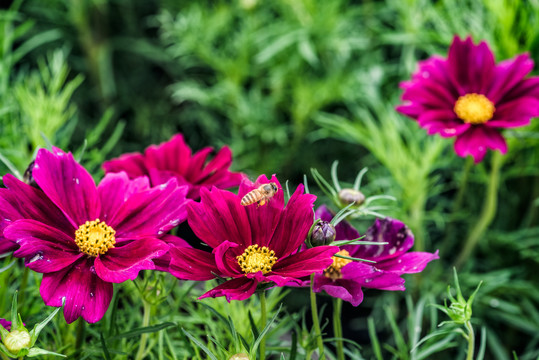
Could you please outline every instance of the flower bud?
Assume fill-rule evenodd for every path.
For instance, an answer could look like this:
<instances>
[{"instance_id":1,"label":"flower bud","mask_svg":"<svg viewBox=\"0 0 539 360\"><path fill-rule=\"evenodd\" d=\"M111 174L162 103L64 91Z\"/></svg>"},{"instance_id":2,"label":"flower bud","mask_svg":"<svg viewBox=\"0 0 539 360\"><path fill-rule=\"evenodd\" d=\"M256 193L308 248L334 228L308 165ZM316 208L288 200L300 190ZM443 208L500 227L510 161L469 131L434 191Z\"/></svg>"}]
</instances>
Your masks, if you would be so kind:
<instances>
[{"instance_id":1,"label":"flower bud","mask_svg":"<svg viewBox=\"0 0 539 360\"><path fill-rule=\"evenodd\" d=\"M343 188L345 189L340 190L338 194L339 199L342 203L347 204L351 204L353 203L359 206L359 205L363 204L365 200L365 196L361 191L348 188Z\"/></svg>"},{"instance_id":2,"label":"flower bud","mask_svg":"<svg viewBox=\"0 0 539 360\"><path fill-rule=\"evenodd\" d=\"M239 353L230 357L229 360L250 360L248 355L244 353Z\"/></svg>"},{"instance_id":3,"label":"flower bud","mask_svg":"<svg viewBox=\"0 0 539 360\"><path fill-rule=\"evenodd\" d=\"M13 330L7 335L5 339L2 340L7 349L12 353L16 354L22 349L30 347L31 343L31 338L27 330Z\"/></svg>"},{"instance_id":4,"label":"flower bud","mask_svg":"<svg viewBox=\"0 0 539 360\"><path fill-rule=\"evenodd\" d=\"M330 222L326 221L320 220L314 226L308 240L308 245L311 247L329 245L335 240L336 236L336 230L334 226Z\"/></svg>"}]
</instances>

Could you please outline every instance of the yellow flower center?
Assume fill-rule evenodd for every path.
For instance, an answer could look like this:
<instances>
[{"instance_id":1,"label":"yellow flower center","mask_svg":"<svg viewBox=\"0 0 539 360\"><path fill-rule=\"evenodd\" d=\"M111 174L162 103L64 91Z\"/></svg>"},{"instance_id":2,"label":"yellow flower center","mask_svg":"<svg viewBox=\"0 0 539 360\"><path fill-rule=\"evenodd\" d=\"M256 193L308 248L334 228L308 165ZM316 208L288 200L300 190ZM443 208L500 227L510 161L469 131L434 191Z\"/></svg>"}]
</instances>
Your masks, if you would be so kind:
<instances>
[{"instance_id":1,"label":"yellow flower center","mask_svg":"<svg viewBox=\"0 0 539 360\"><path fill-rule=\"evenodd\" d=\"M80 226L78 230L75 233L75 241L81 252L93 257L96 257L100 254L105 254L109 249L114 247L115 242L115 230L98 219L92 221L88 221Z\"/></svg>"},{"instance_id":2,"label":"yellow flower center","mask_svg":"<svg viewBox=\"0 0 539 360\"><path fill-rule=\"evenodd\" d=\"M277 260L277 258L274 251L264 246L260 247L256 244L250 246L246 248L242 255L236 257L241 268L243 272L247 274L251 273L255 273L261 271L265 274L271 271L273 266Z\"/></svg>"},{"instance_id":3,"label":"yellow flower center","mask_svg":"<svg viewBox=\"0 0 539 360\"><path fill-rule=\"evenodd\" d=\"M324 275L330 279L334 280L342 278L341 269L346 265L353 261L349 259L340 258L342 257L332 256L333 262L328 268L324 270ZM351 256L347 250L341 250L334 255Z\"/></svg>"},{"instance_id":4,"label":"yellow flower center","mask_svg":"<svg viewBox=\"0 0 539 360\"><path fill-rule=\"evenodd\" d=\"M463 122L473 124L483 124L492 118L495 111L495 106L487 97L481 94L471 93L458 98L454 106L454 111L456 114Z\"/></svg>"}]
</instances>

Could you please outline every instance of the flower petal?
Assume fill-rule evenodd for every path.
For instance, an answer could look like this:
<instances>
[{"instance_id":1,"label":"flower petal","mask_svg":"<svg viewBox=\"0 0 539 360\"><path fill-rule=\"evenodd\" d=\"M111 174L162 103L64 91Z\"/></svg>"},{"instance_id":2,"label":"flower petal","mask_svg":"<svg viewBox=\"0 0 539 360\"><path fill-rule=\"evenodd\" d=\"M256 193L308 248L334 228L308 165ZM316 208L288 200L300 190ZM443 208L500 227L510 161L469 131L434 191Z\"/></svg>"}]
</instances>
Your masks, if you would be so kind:
<instances>
[{"instance_id":1,"label":"flower petal","mask_svg":"<svg viewBox=\"0 0 539 360\"><path fill-rule=\"evenodd\" d=\"M141 176L147 175L148 171L145 165L144 156L139 153L129 153L127 154L122 154L119 158L110 160L104 162L102 166L106 174L107 173L117 173L123 171L127 173L130 178L135 178Z\"/></svg>"},{"instance_id":2,"label":"flower petal","mask_svg":"<svg viewBox=\"0 0 539 360\"><path fill-rule=\"evenodd\" d=\"M157 145L152 145L146 149L144 154L147 168L156 168L162 170L170 170L182 175L186 174L191 156L191 150L187 144L185 143L183 135L177 134L168 141Z\"/></svg>"},{"instance_id":3,"label":"flower petal","mask_svg":"<svg viewBox=\"0 0 539 360\"><path fill-rule=\"evenodd\" d=\"M502 135L493 129L485 126L472 126L469 130L457 137L454 146L455 151L459 156L464 157L470 155L474 158L474 162L478 163L483 159L486 154L487 148L500 150L504 155L507 151L507 145Z\"/></svg>"},{"instance_id":4,"label":"flower petal","mask_svg":"<svg viewBox=\"0 0 539 360\"><path fill-rule=\"evenodd\" d=\"M275 251L276 256L279 258L285 257L294 252L300 247L307 237L309 230L313 223L313 207L316 196L309 194L303 194L303 184L300 184L288 202L285 209L280 218L279 223L271 239L269 246L270 249Z\"/></svg>"},{"instance_id":5,"label":"flower petal","mask_svg":"<svg viewBox=\"0 0 539 360\"><path fill-rule=\"evenodd\" d=\"M106 253L97 257L94 262L95 270L98 277L107 282L120 283L129 280L135 280L141 270L147 270L154 269L156 264L151 260L166 253L169 248L167 244L158 239L148 238L146 239L139 239L129 243L125 243L120 246L109 249Z\"/></svg>"},{"instance_id":6,"label":"flower petal","mask_svg":"<svg viewBox=\"0 0 539 360\"><path fill-rule=\"evenodd\" d=\"M369 288L384 290L405 290L404 286L405 280L401 278L399 273L388 272L378 269L376 265L372 265L362 262L358 262L354 261L346 265L341 269L342 279L356 282L358 285Z\"/></svg>"},{"instance_id":7,"label":"flower petal","mask_svg":"<svg viewBox=\"0 0 539 360\"><path fill-rule=\"evenodd\" d=\"M109 218L107 224L116 230L116 235L117 239L121 238L130 239L144 237L150 237L161 236L172 228L176 226L186 218L186 208L187 202L185 197L187 189L186 187L177 187L176 179L171 179L168 183L153 188L133 194L127 198L121 206L117 209L113 209L111 204L104 203L103 208L112 212L108 214L102 214L101 218Z\"/></svg>"},{"instance_id":8,"label":"flower petal","mask_svg":"<svg viewBox=\"0 0 539 360\"><path fill-rule=\"evenodd\" d=\"M89 220L94 220L98 217L100 209L100 204L95 183L89 173L80 165L75 161L71 153L65 153L58 149L54 148L54 154L45 149L40 149L37 154L33 171L33 176L36 182L47 196L60 208L75 228Z\"/></svg>"},{"instance_id":9,"label":"flower petal","mask_svg":"<svg viewBox=\"0 0 539 360\"><path fill-rule=\"evenodd\" d=\"M495 72L492 78L493 80L491 85L486 94L488 98L496 104L510 91L533 69L534 63L528 54L521 54L512 59L506 60L501 62L496 65Z\"/></svg>"},{"instance_id":10,"label":"flower petal","mask_svg":"<svg viewBox=\"0 0 539 360\"><path fill-rule=\"evenodd\" d=\"M14 223L5 229L4 234L7 238L18 243L20 247L13 255L20 258L26 258L26 266L37 272L44 273L54 272L68 267L84 255L80 252L73 239L58 229L34 220L19 220Z\"/></svg>"},{"instance_id":11,"label":"flower petal","mask_svg":"<svg viewBox=\"0 0 539 360\"><path fill-rule=\"evenodd\" d=\"M179 237L168 234L159 239L163 241L170 247L183 248L187 247L188 249L192 247L183 239ZM168 252L163 255L153 259L155 266L155 270L159 271L168 272L171 258L170 255L170 251L166 251Z\"/></svg>"},{"instance_id":12,"label":"flower petal","mask_svg":"<svg viewBox=\"0 0 539 360\"><path fill-rule=\"evenodd\" d=\"M463 122L457 118L453 110L451 108L446 110L428 110L423 112L418 119L418 123L421 127L426 129L429 135L439 134L443 137L451 137L459 135L466 131L471 125Z\"/></svg>"},{"instance_id":13,"label":"flower petal","mask_svg":"<svg viewBox=\"0 0 539 360\"><path fill-rule=\"evenodd\" d=\"M241 278L233 279L226 282L216 287L202 295L199 299L203 299L209 297L217 297L226 296L227 301L229 302L232 300L244 300L248 298L253 295L257 287L258 283L256 280L247 278L246 276Z\"/></svg>"},{"instance_id":14,"label":"flower petal","mask_svg":"<svg viewBox=\"0 0 539 360\"><path fill-rule=\"evenodd\" d=\"M220 272L215 263L215 256L212 254L198 249L190 248L178 248L172 247L169 251L171 258L169 270L171 274L180 279L189 280L204 281L214 279L217 275L221 275Z\"/></svg>"},{"instance_id":15,"label":"flower petal","mask_svg":"<svg viewBox=\"0 0 539 360\"><path fill-rule=\"evenodd\" d=\"M354 306L358 306L363 300L363 293L360 285L356 282L352 280L342 280L334 281L320 274L316 274L313 286L313 292L318 293L324 291L329 295L333 297L338 298L351 303Z\"/></svg>"},{"instance_id":16,"label":"flower petal","mask_svg":"<svg viewBox=\"0 0 539 360\"><path fill-rule=\"evenodd\" d=\"M270 274L281 275L281 276L299 278L306 276L309 276L313 273L322 271L332 264L333 261L332 256L340 250L335 246L320 246L313 248L304 250L296 254L291 255L283 259L279 259L274 265Z\"/></svg>"},{"instance_id":17,"label":"flower petal","mask_svg":"<svg viewBox=\"0 0 539 360\"><path fill-rule=\"evenodd\" d=\"M499 128L513 128L528 125L533 117L539 116L539 99L531 97L522 97L511 101L507 102L497 106L493 118L486 123L485 126Z\"/></svg>"},{"instance_id":18,"label":"flower petal","mask_svg":"<svg viewBox=\"0 0 539 360\"><path fill-rule=\"evenodd\" d=\"M437 250L434 254L426 252L411 252L404 254L400 257L389 260L376 263L376 267L385 271L388 271L400 274L407 273L417 273L422 271L431 260L439 259L438 252Z\"/></svg>"},{"instance_id":19,"label":"flower petal","mask_svg":"<svg viewBox=\"0 0 539 360\"><path fill-rule=\"evenodd\" d=\"M126 172L120 172L118 173L114 173L106 174L102 181L98 185L97 190L101 201L103 218L101 220L106 222L109 221L108 216L115 213L133 194L150 189L149 181L147 177L139 177L133 180L130 180Z\"/></svg>"},{"instance_id":20,"label":"flower petal","mask_svg":"<svg viewBox=\"0 0 539 360\"><path fill-rule=\"evenodd\" d=\"M201 202L197 203L193 202L188 205L188 222L190 227L199 238L208 245L213 248L218 247L223 241L227 240L241 245L240 254L247 247L251 245L251 226L249 223L245 207L241 206L239 197L230 192L218 189L214 187L211 192L206 189L201 189Z\"/></svg>"},{"instance_id":21,"label":"flower petal","mask_svg":"<svg viewBox=\"0 0 539 360\"><path fill-rule=\"evenodd\" d=\"M58 307L62 305L62 298L65 298L64 316L68 324L73 322L78 318L82 316L84 320L90 323L94 323L100 320L107 310L111 300L113 292L112 284L105 282L98 278L92 270L92 259L87 258L83 258L64 270L43 275L40 290L41 295L46 305Z\"/></svg>"}]
</instances>

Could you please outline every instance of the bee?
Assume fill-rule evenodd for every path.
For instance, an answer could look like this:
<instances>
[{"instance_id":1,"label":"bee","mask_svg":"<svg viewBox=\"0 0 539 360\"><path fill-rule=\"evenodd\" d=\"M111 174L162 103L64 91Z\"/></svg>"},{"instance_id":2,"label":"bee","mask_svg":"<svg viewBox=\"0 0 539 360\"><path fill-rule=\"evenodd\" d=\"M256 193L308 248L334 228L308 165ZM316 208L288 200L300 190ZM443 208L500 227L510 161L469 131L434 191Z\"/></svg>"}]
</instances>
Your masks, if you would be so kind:
<instances>
[{"instance_id":1,"label":"bee","mask_svg":"<svg viewBox=\"0 0 539 360\"><path fill-rule=\"evenodd\" d=\"M265 204L270 201L271 198L277 193L278 189L276 183L272 182L273 183L264 184L257 188L247 193L241 200L241 205L246 206L250 205L256 202L260 206Z\"/></svg>"}]
</instances>

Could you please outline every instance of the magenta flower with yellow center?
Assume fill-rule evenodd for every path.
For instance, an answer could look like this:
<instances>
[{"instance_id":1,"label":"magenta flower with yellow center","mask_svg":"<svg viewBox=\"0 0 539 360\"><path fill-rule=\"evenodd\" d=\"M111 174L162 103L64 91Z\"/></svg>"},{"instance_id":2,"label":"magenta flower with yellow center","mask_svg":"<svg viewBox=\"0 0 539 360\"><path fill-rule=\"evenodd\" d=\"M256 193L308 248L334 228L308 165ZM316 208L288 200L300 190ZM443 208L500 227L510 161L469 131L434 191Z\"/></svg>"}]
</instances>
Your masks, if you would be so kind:
<instances>
[{"instance_id":1,"label":"magenta flower with yellow center","mask_svg":"<svg viewBox=\"0 0 539 360\"><path fill-rule=\"evenodd\" d=\"M338 255L374 261L375 263L362 262L340 257L334 256L332 264L322 272L315 275L313 287L314 292L325 292L331 296L350 302L355 307L363 301L363 293L362 288L370 288L382 290L405 290L403 274L421 272L431 260L438 259L438 253L418 252L409 252L414 243L414 238L411 232L405 224L395 219L386 218L376 220L374 224L368 229L362 241L385 243L385 245L349 245L341 246ZM352 240L357 239L362 235L346 221L341 221L336 227L336 240ZM333 215L326 206L320 206L316 212L316 217L329 222Z\"/></svg>"},{"instance_id":2,"label":"magenta flower with yellow center","mask_svg":"<svg viewBox=\"0 0 539 360\"><path fill-rule=\"evenodd\" d=\"M404 90L402 97L404 104L397 107L398 111L416 120L420 126L426 129L429 135L438 134L444 137L456 137L454 148L457 155L464 157L471 155L477 164L483 159L488 149L498 150L506 154L507 145L499 129L520 127L529 124L531 118L539 116L539 77L525 78L535 65L528 54L521 54L512 59L503 61L496 64L493 53L484 41L475 46L470 37L463 40L455 36L449 50L447 59L439 56L434 56L420 63L417 72L413 74L412 79L401 83Z\"/></svg>"},{"instance_id":3,"label":"magenta flower with yellow center","mask_svg":"<svg viewBox=\"0 0 539 360\"><path fill-rule=\"evenodd\" d=\"M208 163L207 158L214 149L207 147L192 155L191 150L181 134L177 134L170 140L161 144L149 146L144 153L130 153L122 155L119 158L104 162L103 167L106 173L112 173L125 171L131 179L140 176L149 176L152 187L165 183L171 178L175 178L180 185L185 185L189 187L187 198L195 200L200 199L200 189L215 186L223 189L238 186L246 175L242 173L230 172L229 168L232 162L232 154L230 149L226 146L219 150Z\"/></svg>"},{"instance_id":4,"label":"magenta flower with yellow center","mask_svg":"<svg viewBox=\"0 0 539 360\"><path fill-rule=\"evenodd\" d=\"M323 270L332 263L331 257L339 248L331 246L322 246L298 252L305 239L313 222L313 206L316 196L303 193L303 185L299 185L285 207L282 187L274 175L270 181L263 175L253 184L245 180L240 186L238 195L214 187L211 191L202 188L200 203L191 202L188 206L188 223L198 237L211 248L211 252L190 248L170 248L171 259L170 272L180 279L204 281L214 279L218 277L230 279L201 296L201 298L226 296L227 300L243 300L249 298L255 291L260 283L272 286L284 286L288 284L302 284L302 278ZM240 203L244 196L261 185L275 183L278 189L276 194L261 205L255 203L245 206Z\"/></svg>"},{"instance_id":5,"label":"magenta flower with yellow center","mask_svg":"<svg viewBox=\"0 0 539 360\"><path fill-rule=\"evenodd\" d=\"M7 189L0 190L0 207L3 216L10 221L4 232L4 237L20 245L13 255L25 259L26 266L35 271L44 274L41 282L40 293L46 305L60 307L65 297L64 315L69 324L80 317L91 323L99 321L106 311L112 298L113 284L135 279L140 271L155 268L153 260L165 254L170 246L160 238L186 218L186 187L178 187L175 178L160 186L151 188L145 176L131 181L125 173L107 174L97 187L90 175L70 154L54 148L52 153L42 148L37 154L33 176L40 190L28 185L8 174L2 178Z\"/></svg>"}]
</instances>

